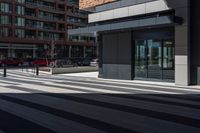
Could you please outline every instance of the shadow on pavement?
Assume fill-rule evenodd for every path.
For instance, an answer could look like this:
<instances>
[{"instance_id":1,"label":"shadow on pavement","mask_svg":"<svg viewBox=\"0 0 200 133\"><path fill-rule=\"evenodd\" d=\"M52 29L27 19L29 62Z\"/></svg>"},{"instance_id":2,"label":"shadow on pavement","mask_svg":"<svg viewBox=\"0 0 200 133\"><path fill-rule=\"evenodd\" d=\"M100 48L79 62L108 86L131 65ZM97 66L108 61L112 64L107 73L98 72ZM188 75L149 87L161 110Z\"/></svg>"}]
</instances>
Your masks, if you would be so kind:
<instances>
[{"instance_id":1,"label":"shadow on pavement","mask_svg":"<svg viewBox=\"0 0 200 133\"><path fill-rule=\"evenodd\" d=\"M174 133L179 132L184 133L189 133L200 132L200 95L181 95L159 94L97 94L93 93L83 94L84 93L76 94L67 94L45 93L0 93L0 131L7 133L39 133L62 132L91 132L95 133L98 132L121 133L135 132L162 133Z\"/></svg>"}]
</instances>

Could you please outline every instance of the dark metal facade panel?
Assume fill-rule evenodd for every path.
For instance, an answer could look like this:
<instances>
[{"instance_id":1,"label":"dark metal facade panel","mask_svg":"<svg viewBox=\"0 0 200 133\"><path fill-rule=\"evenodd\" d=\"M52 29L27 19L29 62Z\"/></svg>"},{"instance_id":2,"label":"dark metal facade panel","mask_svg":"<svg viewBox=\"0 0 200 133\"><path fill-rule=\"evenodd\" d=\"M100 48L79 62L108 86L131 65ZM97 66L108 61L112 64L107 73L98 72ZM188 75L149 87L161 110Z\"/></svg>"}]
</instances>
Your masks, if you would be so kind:
<instances>
[{"instance_id":1,"label":"dark metal facade panel","mask_svg":"<svg viewBox=\"0 0 200 133\"><path fill-rule=\"evenodd\" d=\"M68 30L68 34L71 35L92 34L91 33L95 34L93 33L97 32L112 31L116 30L133 29L148 27L152 27L164 25L174 25L174 17L172 15L168 15L166 16L162 16L158 17L156 16L138 19L134 19L120 22L107 24L92 26L87 27L83 28L77 29Z\"/></svg>"},{"instance_id":2,"label":"dark metal facade panel","mask_svg":"<svg viewBox=\"0 0 200 133\"><path fill-rule=\"evenodd\" d=\"M162 28L156 29L146 29L135 31L133 31L133 38L135 41L135 39L139 40L146 39L158 39L162 38L163 39L174 38L174 28L173 26L171 27Z\"/></svg>"},{"instance_id":3,"label":"dark metal facade panel","mask_svg":"<svg viewBox=\"0 0 200 133\"><path fill-rule=\"evenodd\" d=\"M200 16L199 12L200 2L199 0L192 0L191 3L191 37L190 54L190 72L191 72L190 76L191 80L191 84L197 84L197 68L200 67Z\"/></svg>"},{"instance_id":4,"label":"dark metal facade panel","mask_svg":"<svg viewBox=\"0 0 200 133\"><path fill-rule=\"evenodd\" d=\"M131 37L131 32L118 32L120 33L108 34L104 34L103 37L103 64L131 64L131 44L132 46Z\"/></svg>"}]
</instances>

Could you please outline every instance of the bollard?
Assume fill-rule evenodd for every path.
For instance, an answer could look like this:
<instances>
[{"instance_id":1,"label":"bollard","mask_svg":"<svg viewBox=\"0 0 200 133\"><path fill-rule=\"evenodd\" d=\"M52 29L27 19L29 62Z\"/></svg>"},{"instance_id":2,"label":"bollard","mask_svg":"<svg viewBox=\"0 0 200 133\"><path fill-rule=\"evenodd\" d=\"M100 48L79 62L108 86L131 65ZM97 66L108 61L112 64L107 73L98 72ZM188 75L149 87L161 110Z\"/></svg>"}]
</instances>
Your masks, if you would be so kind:
<instances>
[{"instance_id":1,"label":"bollard","mask_svg":"<svg viewBox=\"0 0 200 133\"><path fill-rule=\"evenodd\" d=\"M7 75L7 65L5 64L3 65L4 71L3 77L6 77Z\"/></svg>"},{"instance_id":2,"label":"bollard","mask_svg":"<svg viewBox=\"0 0 200 133\"><path fill-rule=\"evenodd\" d=\"M39 73L39 65L37 65L36 68L36 74L38 77Z\"/></svg>"},{"instance_id":3,"label":"bollard","mask_svg":"<svg viewBox=\"0 0 200 133\"><path fill-rule=\"evenodd\" d=\"M29 72L28 67L27 65L26 68L26 72Z\"/></svg>"}]
</instances>

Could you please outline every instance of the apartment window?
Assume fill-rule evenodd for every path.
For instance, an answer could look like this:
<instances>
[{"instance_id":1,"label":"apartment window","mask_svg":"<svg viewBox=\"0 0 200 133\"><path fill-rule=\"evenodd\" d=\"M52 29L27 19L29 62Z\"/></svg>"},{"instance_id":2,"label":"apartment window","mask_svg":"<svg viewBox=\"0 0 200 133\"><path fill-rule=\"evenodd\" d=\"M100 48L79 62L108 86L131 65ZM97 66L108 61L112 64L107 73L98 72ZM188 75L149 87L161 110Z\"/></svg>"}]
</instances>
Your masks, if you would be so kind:
<instances>
[{"instance_id":1,"label":"apartment window","mask_svg":"<svg viewBox=\"0 0 200 133\"><path fill-rule=\"evenodd\" d=\"M6 3L0 3L0 12L10 13L12 9L10 4Z\"/></svg>"},{"instance_id":2,"label":"apartment window","mask_svg":"<svg viewBox=\"0 0 200 133\"><path fill-rule=\"evenodd\" d=\"M16 2L21 3L25 3L25 0L16 0Z\"/></svg>"},{"instance_id":3,"label":"apartment window","mask_svg":"<svg viewBox=\"0 0 200 133\"><path fill-rule=\"evenodd\" d=\"M27 38L34 39L35 37L35 31L30 30L26 30L25 33L25 38Z\"/></svg>"},{"instance_id":4,"label":"apartment window","mask_svg":"<svg viewBox=\"0 0 200 133\"><path fill-rule=\"evenodd\" d=\"M24 15L25 13L25 8L22 6L16 6L16 13L19 15Z\"/></svg>"},{"instance_id":5,"label":"apartment window","mask_svg":"<svg viewBox=\"0 0 200 133\"><path fill-rule=\"evenodd\" d=\"M44 22L37 22L37 28L43 28L44 26Z\"/></svg>"},{"instance_id":6,"label":"apartment window","mask_svg":"<svg viewBox=\"0 0 200 133\"><path fill-rule=\"evenodd\" d=\"M24 38L25 36L25 31L21 29L16 29L15 34L16 37L20 38Z\"/></svg>"},{"instance_id":7,"label":"apartment window","mask_svg":"<svg viewBox=\"0 0 200 133\"><path fill-rule=\"evenodd\" d=\"M72 25L68 25L67 28L68 29L73 29L73 26Z\"/></svg>"},{"instance_id":8,"label":"apartment window","mask_svg":"<svg viewBox=\"0 0 200 133\"><path fill-rule=\"evenodd\" d=\"M16 20L16 25L19 26L25 26L25 19L20 17L17 17Z\"/></svg>"},{"instance_id":9,"label":"apartment window","mask_svg":"<svg viewBox=\"0 0 200 133\"><path fill-rule=\"evenodd\" d=\"M85 47L85 57L88 58L95 57L95 53L94 50L95 52L95 47L91 47L93 46L89 47Z\"/></svg>"},{"instance_id":10,"label":"apartment window","mask_svg":"<svg viewBox=\"0 0 200 133\"><path fill-rule=\"evenodd\" d=\"M4 37L8 37L12 35L12 29L7 27L0 27L0 36Z\"/></svg>"},{"instance_id":11,"label":"apartment window","mask_svg":"<svg viewBox=\"0 0 200 133\"><path fill-rule=\"evenodd\" d=\"M83 46L72 46L71 51L71 56L74 58L80 58L84 56L84 50Z\"/></svg>"},{"instance_id":12,"label":"apartment window","mask_svg":"<svg viewBox=\"0 0 200 133\"><path fill-rule=\"evenodd\" d=\"M11 16L2 16L4 15L0 16L0 24L3 24L8 25L12 24L12 20Z\"/></svg>"},{"instance_id":13,"label":"apartment window","mask_svg":"<svg viewBox=\"0 0 200 133\"><path fill-rule=\"evenodd\" d=\"M68 3L76 4L80 1L77 0L67 0Z\"/></svg>"}]
</instances>

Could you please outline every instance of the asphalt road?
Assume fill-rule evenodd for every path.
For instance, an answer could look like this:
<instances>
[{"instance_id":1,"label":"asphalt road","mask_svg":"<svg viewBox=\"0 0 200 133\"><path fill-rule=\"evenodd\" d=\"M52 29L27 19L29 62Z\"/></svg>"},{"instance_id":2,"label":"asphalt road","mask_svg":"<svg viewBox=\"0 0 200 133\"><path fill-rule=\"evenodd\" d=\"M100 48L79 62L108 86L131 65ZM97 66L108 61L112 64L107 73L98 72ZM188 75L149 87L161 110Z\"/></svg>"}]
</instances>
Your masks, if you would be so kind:
<instances>
[{"instance_id":1,"label":"asphalt road","mask_svg":"<svg viewBox=\"0 0 200 133\"><path fill-rule=\"evenodd\" d=\"M146 133L200 133L200 89L162 85L143 84L121 81L106 80L88 77L84 77L60 75L51 75L43 74L37 77L32 73L27 73L16 69L8 70L8 75L6 78L0 77L0 133L49 133L53 132L66 133Z\"/></svg>"}]
</instances>

